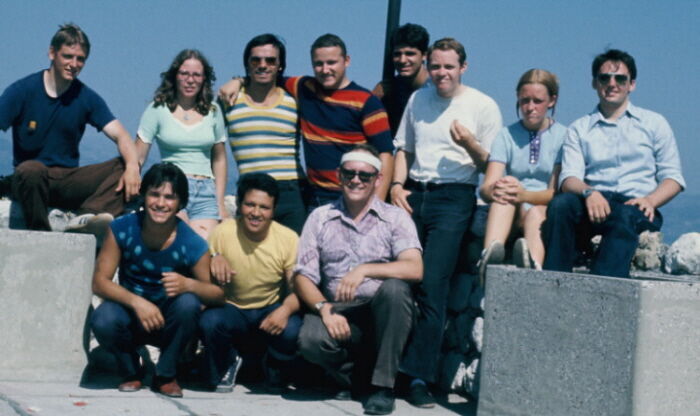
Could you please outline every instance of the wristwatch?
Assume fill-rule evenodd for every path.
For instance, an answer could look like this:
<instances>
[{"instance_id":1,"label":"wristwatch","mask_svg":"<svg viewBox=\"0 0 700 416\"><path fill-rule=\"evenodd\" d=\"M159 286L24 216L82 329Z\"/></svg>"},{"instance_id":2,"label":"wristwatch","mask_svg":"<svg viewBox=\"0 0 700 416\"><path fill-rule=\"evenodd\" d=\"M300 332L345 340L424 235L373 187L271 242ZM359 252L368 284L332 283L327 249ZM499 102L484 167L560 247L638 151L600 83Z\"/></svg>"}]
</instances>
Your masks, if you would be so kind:
<instances>
[{"instance_id":1,"label":"wristwatch","mask_svg":"<svg viewBox=\"0 0 700 416\"><path fill-rule=\"evenodd\" d=\"M584 198L584 199L589 197L592 193L596 191L594 188L587 188L582 191L582 195Z\"/></svg>"},{"instance_id":2,"label":"wristwatch","mask_svg":"<svg viewBox=\"0 0 700 416\"><path fill-rule=\"evenodd\" d=\"M323 307L327 302L327 301L323 300L325 301L321 301L315 304L314 307L316 310L316 311L320 313Z\"/></svg>"}]
</instances>

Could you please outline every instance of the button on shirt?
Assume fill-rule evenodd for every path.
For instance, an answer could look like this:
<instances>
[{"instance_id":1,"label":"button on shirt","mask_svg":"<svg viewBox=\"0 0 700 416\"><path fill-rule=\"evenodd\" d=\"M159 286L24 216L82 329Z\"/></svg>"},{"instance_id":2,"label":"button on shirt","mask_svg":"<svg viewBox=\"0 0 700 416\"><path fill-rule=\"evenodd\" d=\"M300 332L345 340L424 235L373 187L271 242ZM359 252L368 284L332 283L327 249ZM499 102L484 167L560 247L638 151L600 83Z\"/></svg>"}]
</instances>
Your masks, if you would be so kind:
<instances>
[{"instance_id":1,"label":"button on shirt","mask_svg":"<svg viewBox=\"0 0 700 416\"><path fill-rule=\"evenodd\" d=\"M320 288L327 299L334 300L337 287L343 276L357 266L366 263L388 263L396 260L399 254L405 250L413 248L421 249L415 226L410 216L402 209L385 203L374 197L368 211L357 224L349 217L342 197L333 203L322 206L313 211L308 218L300 238L295 272L307 277ZM372 297L382 283L384 279L365 278L357 289L356 298L363 299Z\"/></svg>"},{"instance_id":2,"label":"button on shirt","mask_svg":"<svg viewBox=\"0 0 700 416\"><path fill-rule=\"evenodd\" d=\"M677 145L672 130L664 117L657 113L634 106L629 102L626 112L614 121L606 120L597 108L589 114L577 120L570 126L563 147L562 169L559 185L568 177L576 177L597 190L617 192L629 197L641 197L650 194L665 179L672 179L685 189Z\"/></svg>"}]
</instances>

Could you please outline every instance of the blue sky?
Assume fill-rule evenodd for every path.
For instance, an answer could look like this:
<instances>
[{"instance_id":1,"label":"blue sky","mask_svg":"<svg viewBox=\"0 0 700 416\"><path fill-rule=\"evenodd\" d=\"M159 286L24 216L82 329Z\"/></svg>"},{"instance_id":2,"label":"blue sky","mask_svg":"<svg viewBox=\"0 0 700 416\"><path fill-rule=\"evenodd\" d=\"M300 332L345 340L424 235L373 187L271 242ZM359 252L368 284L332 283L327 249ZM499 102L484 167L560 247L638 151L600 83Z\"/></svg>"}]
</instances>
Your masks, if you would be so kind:
<instances>
[{"instance_id":1,"label":"blue sky","mask_svg":"<svg viewBox=\"0 0 700 416\"><path fill-rule=\"evenodd\" d=\"M532 67L545 68L559 75L561 88L555 119L566 125L595 107L596 96L590 85L590 62L595 55L609 46L629 51L636 59L638 68L637 88L632 97L634 103L665 115L674 129L682 157L684 173L689 188L668 206L666 217L667 236L674 236L690 227L700 230L698 215L685 210L700 199L696 185L700 180L700 166L692 156L700 152L696 125L700 78L696 72L700 64L700 0L647 1L527 1L508 0L480 1L451 0L431 1L403 0L400 22L420 23L428 29L433 40L449 35L461 41L467 49L469 68L462 81L491 95L499 104L506 124L516 121L514 87L521 73ZM137 1L41 0L4 0L0 17L0 90L22 77L48 66L48 42L60 23L72 21L80 25L90 37L93 49L80 78L105 98L114 113L132 134L164 71L180 49L193 47L202 50L212 63L218 77L217 85L231 76L243 73L241 53L246 42L258 33L273 32L285 39L288 50L287 74L310 74L309 47L315 38L330 31L345 39L351 59L350 78L370 89L381 77L387 3L383 1L296 0L240 1L207 0L199 2L172 0ZM83 164L108 158L116 153L115 146L92 128L87 128L81 149ZM0 175L11 172L11 132L0 132ZM154 149L151 159L159 157Z\"/></svg>"}]
</instances>

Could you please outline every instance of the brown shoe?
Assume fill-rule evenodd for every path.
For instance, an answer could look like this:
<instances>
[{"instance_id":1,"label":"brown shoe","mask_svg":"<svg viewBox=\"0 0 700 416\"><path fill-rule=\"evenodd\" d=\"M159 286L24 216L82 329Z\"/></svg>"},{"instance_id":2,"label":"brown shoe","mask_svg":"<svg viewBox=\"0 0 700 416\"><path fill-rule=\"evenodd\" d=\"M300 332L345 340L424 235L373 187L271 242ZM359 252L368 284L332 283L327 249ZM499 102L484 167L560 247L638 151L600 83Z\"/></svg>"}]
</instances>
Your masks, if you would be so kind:
<instances>
[{"instance_id":1,"label":"brown shoe","mask_svg":"<svg viewBox=\"0 0 700 416\"><path fill-rule=\"evenodd\" d=\"M122 383L118 386L118 390L121 392L135 392L141 389L142 387L142 382L139 380L129 380L131 381L126 381Z\"/></svg>"},{"instance_id":2,"label":"brown shoe","mask_svg":"<svg viewBox=\"0 0 700 416\"><path fill-rule=\"evenodd\" d=\"M161 384L159 383L156 387L156 391L159 393L169 397L179 398L183 396L182 390L178 383L176 379L172 379L172 380L166 383Z\"/></svg>"}]
</instances>

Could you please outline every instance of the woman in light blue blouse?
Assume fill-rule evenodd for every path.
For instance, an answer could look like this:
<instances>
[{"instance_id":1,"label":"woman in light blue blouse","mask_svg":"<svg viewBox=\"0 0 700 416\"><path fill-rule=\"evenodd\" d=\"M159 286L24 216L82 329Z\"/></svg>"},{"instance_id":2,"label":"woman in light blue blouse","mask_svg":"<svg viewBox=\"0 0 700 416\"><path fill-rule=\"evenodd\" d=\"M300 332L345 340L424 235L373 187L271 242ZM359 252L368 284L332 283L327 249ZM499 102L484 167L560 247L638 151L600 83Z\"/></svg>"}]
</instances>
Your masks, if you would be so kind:
<instances>
[{"instance_id":1,"label":"woman in light blue blouse","mask_svg":"<svg viewBox=\"0 0 700 416\"><path fill-rule=\"evenodd\" d=\"M546 206L554 194L561 165L561 148L567 129L553 120L549 113L553 115L558 95L558 81L556 75L541 69L531 69L522 75L516 88L517 96L516 112L521 116L519 121L503 129L493 143L485 176L480 192L483 199L491 203L484 243L486 248L482 254L479 267L482 283L486 264L502 262L505 256L504 244L510 235L523 233L524 237L517 240L513 250L513 260L519 267L531 267L533 261L536 268L540 269L544 259L544 248L540 234L540 227L546 216Z\"/></svg>"},{"instance_id":2,"label":"woman in light blue blouse","mask_svg":"<svg viewBox=\"0 0 700 416\"><path fill-rule=\"evenodd\" d=\"M167 71L161 74L162 81L153 99L142 116L137 135L136 146L142 165L154 140L158 144L162 161L174 163L187 175L189 187L189 203L178 215L184 220L200 235L206 239L210 231L218 224L219 220L227 216L224 206L224 197L227 176L226 135L221 108L213 101L212 83L215 79L214 71L204 56L197 50L185 49L178 54Z\"/></svg>"}]
</instances>

